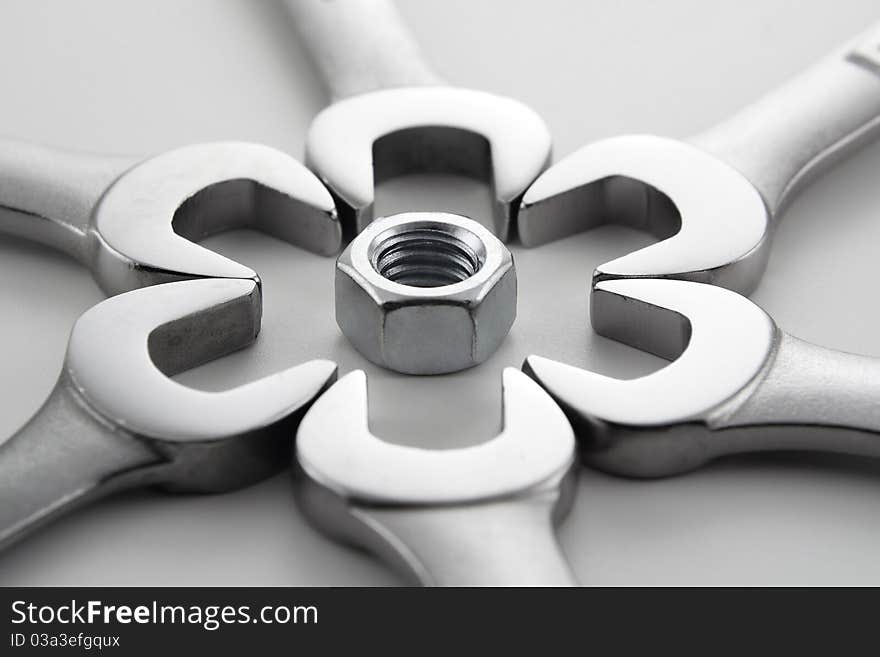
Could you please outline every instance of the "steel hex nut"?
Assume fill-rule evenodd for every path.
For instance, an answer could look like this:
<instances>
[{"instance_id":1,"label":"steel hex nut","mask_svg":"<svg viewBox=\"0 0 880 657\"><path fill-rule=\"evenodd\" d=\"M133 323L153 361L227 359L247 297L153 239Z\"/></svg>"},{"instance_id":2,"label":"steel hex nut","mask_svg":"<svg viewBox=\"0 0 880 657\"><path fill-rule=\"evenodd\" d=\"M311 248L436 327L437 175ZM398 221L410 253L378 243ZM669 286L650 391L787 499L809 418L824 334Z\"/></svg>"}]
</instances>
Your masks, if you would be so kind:
<instances>
[{"instance_id":1,"label":"steel hex nut","mask_svg":"<svg viewBox=\"0 0 880 657\"><path fill-rule=\"evenodd\" d=\"M458 371L478 364L490 356L504 340L516 316L516 275L512 255L500 240L480 224L464 217L446 213L427 212L400 214L375 220L353 240L337 260L335 290L336 321L343 333L358 351L372 362L396 371L411 374L438 374Z\"/></svg>"}]
</instances>

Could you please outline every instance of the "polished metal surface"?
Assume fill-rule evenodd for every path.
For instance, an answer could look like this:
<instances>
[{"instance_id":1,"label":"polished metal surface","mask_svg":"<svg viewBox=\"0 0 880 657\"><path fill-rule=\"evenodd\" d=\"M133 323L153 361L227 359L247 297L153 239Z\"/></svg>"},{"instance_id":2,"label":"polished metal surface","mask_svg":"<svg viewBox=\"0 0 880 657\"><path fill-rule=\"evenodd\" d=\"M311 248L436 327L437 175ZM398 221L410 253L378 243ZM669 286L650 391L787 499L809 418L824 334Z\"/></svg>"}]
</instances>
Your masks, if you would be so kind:
<instances>
[{"instance_id":1,"label":"polished metal surface","mask_svg":"<svg viewBox=\"0 0 880 657\"><path fill-rule=\"evenodd\" d=\"M252 344L259 332L261 300L257 284L253 280L203 279L154 286L113 297L85 312L73 327L63 369L49 398L27 424L0 446L0 545L5 546L70 509L121 489L155 484L171 491L211 493L244 487L277 472L288 462L294 432L305 409L336 377L336 364L318 359L223 392L205 392L183 386L167 377Z\"/></svg>"},{"instance_id":2,"label":"polished metal surface","mask_svg":"<svg viewBox=\"0 0 880 657\"><path fill-rule=\"evenodd\" d=\"M315 118L306 141L306 162L333 192L340 204L341 217L349 231L360 232L373 220L374 184L408 173L447 172L473 177L491 183L495 199L492 228L501 241L507 241L522 193L550 162L551 138L547 126L535 112L518 101L493 94L447 86L422 59L416 44L390 0L347 0L341 3L318 0L286 0L300 40L306 47L330 90L332 104Z\"/></svg>"},{"instance_id":3,"label":"polished metal surface","mask_svg":"<svg viewBox=\"0 0 880 657\"><path fill-rule=\"evenodd\" d=\"M591 313L594 329L602 335L673 361L655 373L631 380L619 380L543 358L530 356L523 368L554 397L574 425L585 461L603 470L635 477L665 476L688 471L722 455L745 452L791 450L880 456L880 359L826 349L784 334L764 311L743 296L722 288L692 282L656 279L633 279L597 282L593 292Z\"/></svg>"},{"instance_id":4,"label":"polished metal surface","mask_svg":"<svg viewBox=\"0 0 880 657\"><path fill-rule=\"evenodd\" d=\"M193 278L235 278L259 280L253 270L191 242L231 228L254 228L321 255L335 254L341 245L341 232L331 196L306 168L282 152L262 145L234 142L190 145L142 161L77 154L11 141L0 143L0 231L46 244L74 257L91 270L99 286L110 295L153 284Z\"/></svg>"},{"instance_id":5,"label":"polished metal surface","mask_svg":"<svg viewBox=\"0 0 880 657\"><path fill-rule=\"evenodd\" d=\"M663 241L597 267L595 280L622 277L664 277L712 283L745 293L753 291L765 269L769 242L778 216L793 197L816 175L880 134L880 70L876 65L876 53L880 43L880 25L869 30L774 91L717 126L682 143L646 136L622 137L587 146L560 161L543 174L525 194L519 212L519 233L524 246L534 246L605 223L619 223L647 230Z\"/></svg>"},{"instance_id":6,"label":"polished metal surface","mask_svg":"<svg viewBox=\"0 0 880 657\"><path fill-rule=\"evenodd\" d=\"M830 5L773 0L757 3L586 3L569 0L503 4L426 0L397 5L429 57L449 80L519 98L539 110L553 128L554 145L563 156L587 142L635 130L674 137L692 134L774 87L811 59L877 17L876 0L848 0ZM302 154L306 129L326 99L291 33L280 3L206 0L84 3L4 2L5 36L0 45L4 84L3 131L26 139L106 152L148 153L178 144L228 137L251 139ZM577 505L559 535L580 582L595 585L829 585L880 583L880 523L876 522L877 483L873 464L819 455L776 455L728 460L687 477L638 483L581 469ZM342 373L366 365L369 381L371 428L384 439L427 447L461 447L491 436L498 426L501 368L522 362L530 348L550 358L622 378L637 377L662 365L646 354L599 336L586 327L588 297L584 286L595 266L651 243L648 235L611 226L533 249L512 245L519 283L518 317L509 336L489 362L453 376L406 378L367 363L340 334L333 318L332 262L247 231L214 236L202 244L260 273L265 311L260 339L250 348L186 374L177 381L211 390L244 382L318 355L338 360ZM0 562L0 583L7 585L390 585L400 581L373 560L314 534L294 507L288 478L279 477L234 494L183 498L139 492L98 503L5 551ZM816 343L874 355L880 311L867 302L876 295L877 194L870 180L880 168L880 144L874 143L797 198L775 236L770 267L754 299L786 330ZM46 250L3 238L4 388L1 435L10 435L45 398L61 367L68 334L75 319L102 296L81 267ZM443 176L396 180L376 190L376 216L455 203L457 213L482 219L490 210L489 194L479 185Z\"/></svg>"},{"instance_id":7,"label":"polished metal surface","mask_svg":"<svg viewBox=\"0 0 880 657\"><path fill-rule=\"evenodd\" d=\"M475 446L441 451L392 444L379 439L369 431L366 375L358 370L343 377L316 401L299 426L296 444L298 501L312 523L332 537L367 548L405 575L425 585L572 585L574 581L554 536L552 525L568 512L574 475L574 436L562 412L541 389L516 369L508 368L503 373L503 429L496 438Z\"/></svg>"},{"instance_id":8,"label":"polished metal surface","mask_svg":"<svg viewBox=\"0 0 880 657\"><path fill-rule=\"evenodd\" d=\"M335 291L336 321L343 333L357 350L373 363L407 374L438 374L459 371L479 364L494 353L507 336L516 316L517 284L513 257L503 243L478 223L461 216L435 212L402 213L377 219L355 238L337 260Z\"/></svg>"}]
</instances>

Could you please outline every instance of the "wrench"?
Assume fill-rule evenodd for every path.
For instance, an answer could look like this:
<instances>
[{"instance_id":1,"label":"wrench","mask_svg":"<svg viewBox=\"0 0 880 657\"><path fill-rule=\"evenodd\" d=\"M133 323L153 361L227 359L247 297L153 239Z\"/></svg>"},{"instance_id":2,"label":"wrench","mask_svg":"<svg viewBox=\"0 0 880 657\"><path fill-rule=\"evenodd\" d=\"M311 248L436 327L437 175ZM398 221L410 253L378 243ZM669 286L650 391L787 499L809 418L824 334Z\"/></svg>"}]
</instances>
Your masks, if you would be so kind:
<instances>
[{"instance_id":1,"label":"wrench","mask_svg":"<svg viewBox=\"0 0 880 657\"><path fill-rule=\"evenodd\" d=\"M293 433L307 406L336 378L336 365L318 359L224 392L198 392L166 377L247 346L256 338L260 324L260 293L254 280L228 279L202 279L157 285L109 298L82 314L73 328L61 374L46 402L27 424L0 446L0 547L4 547L66 511L118 490L151 485L182 492L221 492L249 485L278 471L288 461Z\"/></svg>"},{"instance_id":2,"label":"wrench","mask_svg":"<svg viewBox=\"0 0 880 657\"><path fill-rule=\"evenodd\" d=\"M265 146L238 142L198 144L176 149L140 162L124 158L91 156L71 153L18 142L0 141L0 232L24 237L67 253L89 268L105 293L112 295L153 284L193 278L239 278L260 281L255 271L191 242L217 232L238 227L253 227L322 255L333 255L341 246L341 232L331 196L307 169L289 156Z\"/></svg>"},{"instance_id":3,"label":"wrench","mask_svg":"<svg viewBox=\"0 0 880 657\"><path fill-rule=\"evenodd\" d=\"M593 327L599 334L674 361L656 373L630 380L619 380L536 356L528 356L523 368L559 403L576 429L584 461L607 472L637 477L667 476L691 470L721 455L744 452L794 450L831 452L880 457L880 360L819 347L783 333L768 314L746 298L723 288L693 282L658 279L620 279L597 282L590 301Z\"/></svg>"},{"instance_id":4,"label":"wrench","mask_svg":"<svg viewBox=\"0 0 880 657\"><path fill-rule=\"evenodd\" d=\"M574 581L551 529L570 509L575 475L574 435L562 412L542 390L516 369L508 368L503 372L504 428L494 440L472 447L444 450L429 450L386 443L369 432L366 375L359 369L342 378L318 399L304 418L297 433L296 460L298 502L311 522L330 536L369 549L404 575L426 585L572 585Z\"/></svg>"},{"instance_id":5,"label":"wrench","mask_svg":"<svg viewBox=\"0 0 880 657\"><path fill-rule=\"evenodd\" d=\"M335 194L343 223L350 232L359 233L373 218L374 184L409 173L442 172L461 174L491 183L494 197L493 224L495 235L506 242L522 193L550 162L551 138L547 126L535 112L518 101L493 94L448 86L424 61L415 42L390 0L286 0L297 32L330 91L331 104L314 119L306 141L306 162Z\"/></svg>"},{"instance_id":6,"label":"wrench","mask_svg":"<svg viewBox=\"0 0 880 657\"><path fill-rule=\"evenodd\" d=\"M880 134L880 24L874 27L773 92L715 127L684 142L645 135L615 137L584 147L548 169L524 195L519 213L519 233L524 246L535 246L608 222L622 223L651 232L662 241L597 267L594 280L625 277L675 278L715 284L747 294L756 287L766 267L772 230L783 208L813 177Z\"/></svg>"}]
</instances>

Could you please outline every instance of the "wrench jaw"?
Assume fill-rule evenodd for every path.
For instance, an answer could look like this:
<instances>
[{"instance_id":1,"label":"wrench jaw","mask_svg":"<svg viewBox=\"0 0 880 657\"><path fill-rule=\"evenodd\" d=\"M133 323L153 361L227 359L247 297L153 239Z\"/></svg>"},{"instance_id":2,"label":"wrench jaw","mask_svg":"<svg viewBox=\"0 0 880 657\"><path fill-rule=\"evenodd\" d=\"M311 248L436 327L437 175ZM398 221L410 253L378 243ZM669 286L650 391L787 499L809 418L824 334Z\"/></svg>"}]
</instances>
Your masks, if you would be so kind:
<instances>
[{"instance_id":1,"label":"wrench jaw","mask_svg":"<svg viewBox=\"0 0 880 657\"><path fill-rule=\"evenodd\" d=\"M248 346L256 337L260 323L258 289L251 280L205 279L149 287L108 299L84 314L73 327L65 365L66 373L85 406L113 432L120 432L163 456L166 466L152 473L149 481L171 491L212 493L231 490L255 483L281 470L289 460L292 437L308 406L336 379L336 364L317 359L224 392L206 392L184 387L167 376Z\"/></svg>"},{"instance_id":2,"label":"wrench jaw","mask_svg":"<svg viewBox=\"0 0 880 657\"><path fill-rule=\"evenodd\" d=\"M208 494L228 492L251 486L282 471L290 460L292 441L298 426L311 404L310 399L297 408L292 407L285 409L283 417L276 419L263 419L253 430L219 437L214 440L195 443L184 443L163 440L155 447L166 458L168 465L162 472L156 484L160 489L174 493L193 493ZM315 392L314 397L320 396L333 382L329 379L326 384ZM143 441L155 443L151 436L139 436Z\"/></svg>"},{"instance_id":3,"label":"wrench jaw","mask_svg":"<svg viewBox=\"0 0 880 657\"><path fill-rule=\"evenodd\" d=\"M177 492L216 493L246 486L279 471L289 462L291 441L299 421L313 400L335 380L336 364L326 361L312 361L225 392L208 393L183 387L165 376L249 345L258 333L260 300L255 283L244 280L204 279L154 286L110 298L87 311L74 325L63 369L49 398L25 426L0 445L0 547L5 547L53 519L84 504L123 489L153 485Z\"/></svg>"},{"instance_id":4,"label":"wrench jaw","mask_svg":"<svg viewBox=\"0 0 880 657\"><path fill-rule=\"evenodd\" d=\"M256 272L193 242L223 231L238 228L253 228L320 255L334 255L341 247L341 230L332 197L316 178L300 163L275 149L255 144L229 142L190 145L152 158L128 170L105 193L94 212L88 235L88 258L99 285L109 296L153 284L200 278L240 278L259 282Z\"/></svg>"},{"instance_id":5,"label":"wrench jaw","mask_svg":"<svg viewBox=\"0 0 880 657\"><path fill-rule=\"evenodd\" d=\"M813 345L779 332L772 353L760 374L732 397L692 421L671 422L656 426L637 426L585 416L566 407L581 443L582 458L589 465L614 474L633 477L658 477L679 474L693 470L719 457L736 454L791 451L831 453L880 459L880 415L876 403L880 390L880 359L843 353Z\"/></svg>"},{"instance_id":6,"label":"wrench jaw","mask_svg":"<svg viewBox=\"0 0 880 657\"><path fill-rule=\"evenodd\" d=\"M599 266L594 273L594 282L619 278L669 278L709 283L741 292L754 290L766 265L768 255L770 218L759 192L744 176L718 159L682 142L644 135L606 139L580 149L545 171L525 193L519 209L519 236L524 246L533 247L609 223L624 225L651 233L659 242Z\"/></svg>"},{"instance_id":7,"label":"wrench jaw","mask_svg":"<svg viewBox=\"0 0 880 657\"><path fill-rule=\"evenodd\" d=\"M553 527L570 510L575 472L574 436L563 414L539 388L514 369L504 371L504 427L499 437L477 446L452 450L428 450L386 443L368 432L366 378L361 370L346 375L316 402L301 424L297 436L295 474L300 508L313 524L330 537L369 550L412 581L427 585L499 583L542 584L570 584L572 579L553 535ZM485 556L493 551L502 553L497 562Z\"/></svg>"},{"instance_id":8,"label":"wrench jaw","mask_svg":"<svg viewBox=\"0 0 880 657\"><path fill-rule=\"evenodd\" d=\"M303 421L297 433L297 461L312 478L347 498L383 505L438 505L476 503L497 498L519 496L543 485L568 469L573 458L574 440L568 421L548 396L526 376L511 367L503 373L504 428L494 439L465 449L430 450L387 443L369 431L366 374L358 369L342 378L318 400ZM535 442L535 436L541 436L540 444Z\"/></svg>"},{"instance_id":9,"label":"wrench jaw","mask_svg":"<svg viewBox=\"0 0 880 657\"><path fill-rule=\"evenodd\" d=\"M568 418L578 439L580 459L587 465L607 473L632 478L654 478L678 475L698 468L713 458L711 450L715 436L702 419L690 421L674 421L664 424L642 426L609 420L602 415L600 404L583 400L585 385L576 379L589 379L601 386L605 377L585 370L567 372L561 371L572 366L530 355L523 364L523 371L544 387ZM567 386L573 384L582 390L573 400L560 382L568 376ZM608 380L614 383L626 383L613 379Z\"/></svg>"},{"instance_id":10,"label":"wrench jaw","mask_svg":"<svg viewBox=\"0 0 880 657\"><path fill-rule=\"evenodd\" d=\"M353 237L373 220L374 186L387 179L411 173L440 172L469 176L489 183L494 197L493 226L496 236L503 241L508 241L514 226L520 199L527 188L550 163L552 141L547 126L533 110L513 99L478 91L441 86L395 88L361 94L332 104L314 119L307 138L305 163L313 169L334 195L346 230Z\"/></svg>"},{"instance_id":11,"label":"wrench jaw","mask_svg":"<svg viewBox=\"0 0 880 657\"><path fill-rule=\"evenodd\" d=\"M638 479L662 478L685 474L700 468L726 452L714 449L718 444L719 436L701 420L692 422L683 422L667 426L645 428L609 423L601 427L601 435L597 435L593 444L584 441L580 456L584 463L601 471L619 476Z\"/></svg>"},{"instance_id":12,"label":"wrench jaw","mask_svg":"<svg viewBox=\"0 0 880 657\"><path fill-rule=\"evenodd\" d=\"M673 361L669 365L647 376L629 380L616 379L537 356L528 356L522 368L550 394L572 423L580 444L582 458L592 466L617 474L636 477L656 477L684 473L731 449L729 434L721 435L727 416L753 391L772 363L781 334L770 317L748 299L722 288L690 282L658 279L624 279L597 283L593 291L591 317L598 333Z\"/></svg>"},{"instance_id":13,"label":"wrench jaw","mask_svg":"<svg viewBox=\"0 0 880 657\"><path fill-rule=\"evenodd\" d=\"M138 436L165 456L169 465L156 485L163 490L176 493L222 493L248 487L272 476L283 470L291 459L293 440L299 425L311 406L336 380L337 370L335 362L314 360L281 372L273 382L271 376L247 385L276 383L280 391L287 390L290 397L288 404L276 403L277 408L256 416L250 421L254 428L197 442L163 438L158 441L152 436ZM255 390L252 394L262 394Z\"/></svg>"}]
</instances>

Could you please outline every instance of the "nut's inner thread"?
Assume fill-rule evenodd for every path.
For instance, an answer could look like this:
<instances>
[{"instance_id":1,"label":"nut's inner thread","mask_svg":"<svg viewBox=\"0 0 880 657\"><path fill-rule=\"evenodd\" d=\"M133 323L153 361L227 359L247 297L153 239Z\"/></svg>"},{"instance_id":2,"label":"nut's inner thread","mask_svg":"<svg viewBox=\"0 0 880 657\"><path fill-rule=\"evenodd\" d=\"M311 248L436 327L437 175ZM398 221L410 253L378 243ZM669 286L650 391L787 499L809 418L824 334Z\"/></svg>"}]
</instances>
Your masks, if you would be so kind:
<instances>
[{"instance_id":1,"label":"nut's inner thread","mask_svg":"<svg viewBox=\"0 0 880 657\"><path fill-rule=\"evenodd\" d=\"M430 288L454 284L468 279L479 271L483 263L478 237L470 233L460 236L451 231L433 227L419 227L397 232L378 241L374 246L371 260L376 271L386 279L408 286Z\"/></svg>"}]
</instances>

